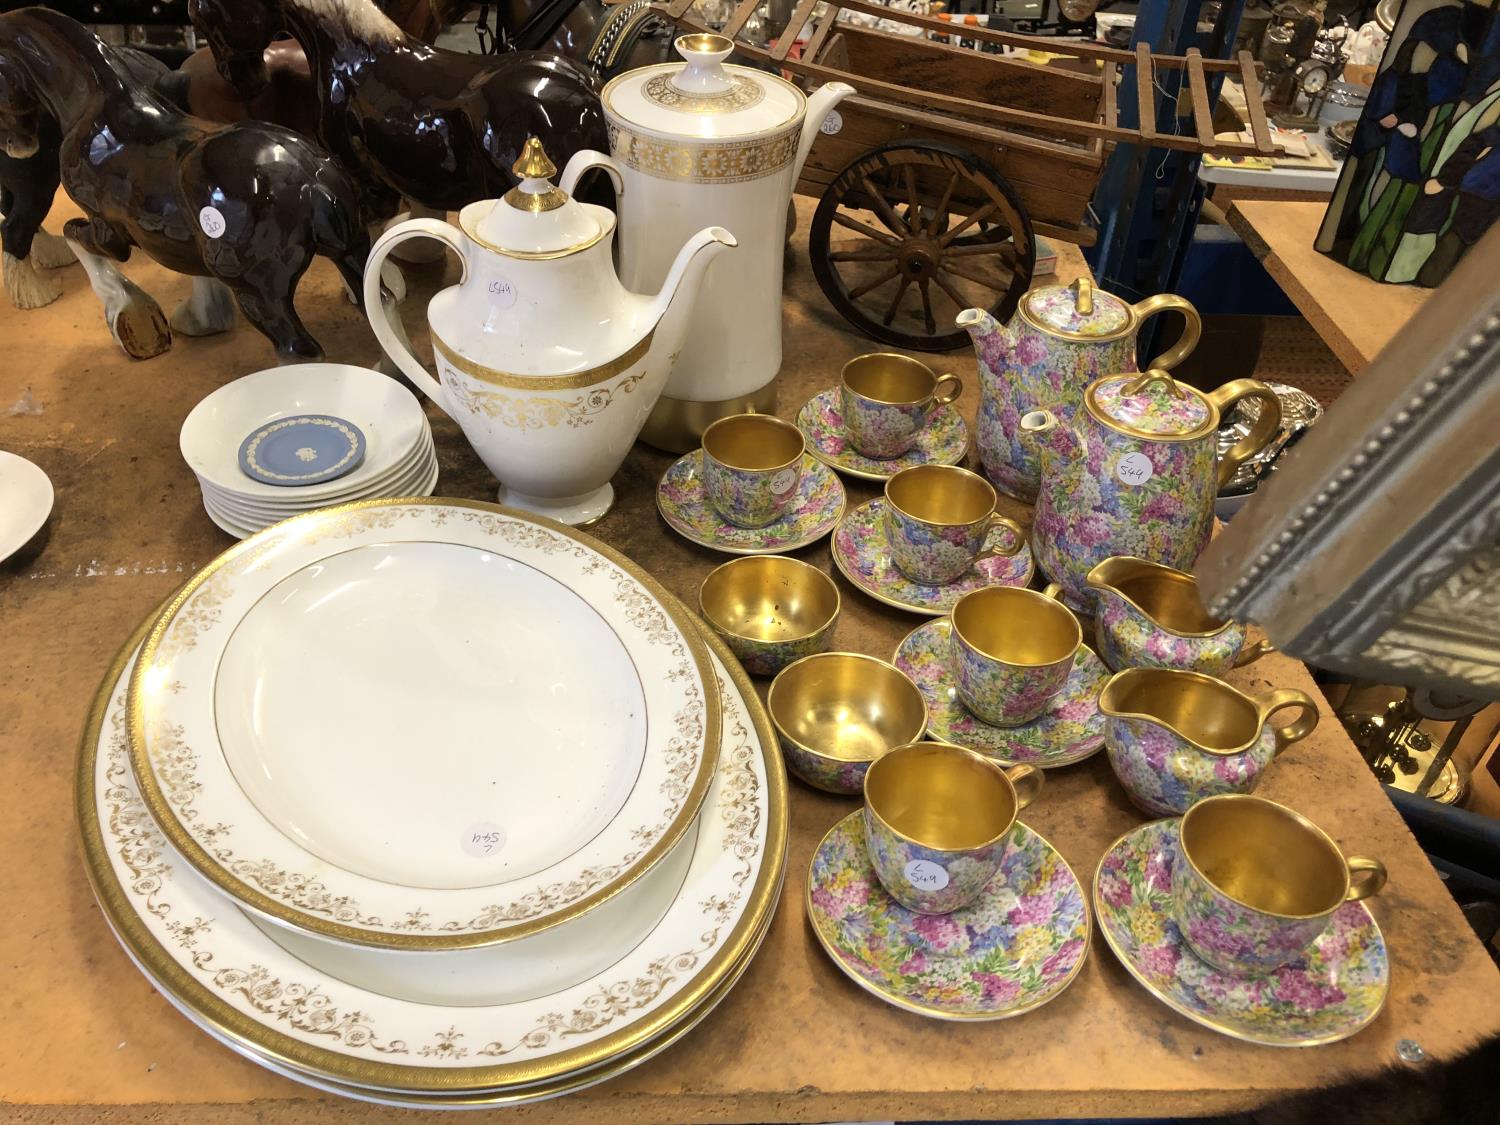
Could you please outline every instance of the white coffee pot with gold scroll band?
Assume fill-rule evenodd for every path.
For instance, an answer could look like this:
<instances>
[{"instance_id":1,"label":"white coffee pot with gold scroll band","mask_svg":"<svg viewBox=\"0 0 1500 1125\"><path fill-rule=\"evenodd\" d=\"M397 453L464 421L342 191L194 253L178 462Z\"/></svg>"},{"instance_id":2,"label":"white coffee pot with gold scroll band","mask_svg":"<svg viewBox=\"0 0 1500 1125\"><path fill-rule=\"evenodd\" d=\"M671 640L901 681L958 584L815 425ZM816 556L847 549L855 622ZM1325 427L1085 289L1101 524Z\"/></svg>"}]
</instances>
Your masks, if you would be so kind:
<instances>
[{"instance_id":1,"label":"white coffee pot with gold scroll band","mask_svg":"<svg viewBox=\"0 0 1500 1125\"><path fill-rule=\"evenodd\" d=\"M753 410L772 413L776 405L775 380L781 364L782 280L788 209L792 192L815 138L836 104L854 91L844 83L828 82L810 96L773 73L725 63L733 43L720 35L692 34L674 41L683 62L638 68L610 80L602 93L613 159L625 187L621 199L620 271L626 287L646 292L660 285L671 267L671 248L705 224L720 224L733 232L741 245L734 257L707 267L681 356L641 438L663 449L680 452L697 447L702 430L717 418Z\"/></svg>"},{"instance_id":2,"label":"white coffee pot with gold scroll band","mask_svg":"<svg viewBox=\"0 0 1500 1125\"><path fill-rule=\"evenodd\" d=\"M513 169L522 181L501 199L475 202L461 209L458 228L437 219L411 219L390 229L374 245L363 276L366 307L376 337L404 374L457 422L485 464L501 482L500 502L578 526L605 515L613 501L613 477L664 389L682 343L704 270L717 254L737 243L730 231L712 226L698 231L681 246L654 297L628 291L616 274L611 253L617 218L609 209L579 202L551 182L557 170L533 137ZM392 327L380 305L380 268L395 245L413 237L433 237L449 246L463 262L462 280L432 297L427 312L438 378L432 377ZM574 155L562 182L570 186L584 169L609 160L587 149Z\"/></svg>"}]
</instances>

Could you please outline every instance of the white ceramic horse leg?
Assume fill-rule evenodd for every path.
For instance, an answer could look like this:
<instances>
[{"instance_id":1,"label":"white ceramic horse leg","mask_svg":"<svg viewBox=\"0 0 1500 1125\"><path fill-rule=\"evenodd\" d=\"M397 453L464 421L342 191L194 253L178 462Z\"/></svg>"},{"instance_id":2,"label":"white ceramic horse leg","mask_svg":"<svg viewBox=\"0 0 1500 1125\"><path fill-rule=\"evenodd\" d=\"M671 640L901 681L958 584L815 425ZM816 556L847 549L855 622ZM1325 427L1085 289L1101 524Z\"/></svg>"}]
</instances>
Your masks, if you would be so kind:
<instances>
[{"instance_id":1,"label":"white ceramic horse leg","mask_svg":"<svg viewBox=\"0 0 1500 1125\"><path fill-rule=\"evenodd\" d=\"M194 277L192 294L175 309L170 318L170 325L173 331L192 337L205 336L229 331L234 326L236 309L232 293L221 281L211 277Z\"/></svg>"},{"instance_id":2,"label":"white ceramic horse leg","mask_svg":"<svg viewBox=\"0 0 1500 1125\"><path fill-rule=\"evenodd\" d=\"M25 259L20 259L9 253L0 256L0 271L3 275L3 285L14 307L21 310L37 309L49 305L62 294L62 285L58 280L38 271L35 264L36 253L34 245L32 255Z\"/></svg>"},{"instance_id":3,"label":"white ceramic horse leg","mask_svg":"<svg viewBox=\"0 0 1500 1125\"><path fill-rule=\"evenodd\" d=\"M446 252L445 245L433 239L410 239L401 243L391 251L391 256L403 263L413 265L431 264L443 258ZM446 221L446 212L424 206L414 201L407 200L407 213L394 218L384 226L387 229L409 218L431 218Z\"/></svg>"},{"instance_id":4,"label":"white ceramic horse leg","mask_svg":"<svg viewBox=\"0 0 1500 1125\"><path fill-rule=\"evenodd\" d=\"M86 271L92 288L104 307L105 319L114 338L129 357L136 359L147 359L165 352L171 346L171 331L167 320L156 301L122 274L114 262L87 250L74 240L68 239L68 244Z\"/></svg>"},{"instance_id":5,"label":"white ceramic horse leg","mask_svg":"<svg viewBox=\"0 0 1500 1125\"><path fill-rule=\"evenodd\" d=\"M30 257L34 264L40 268L53 269L73 265L77 260L64 237L39 229L33 239Z\"/></svg>"}]
</instances>

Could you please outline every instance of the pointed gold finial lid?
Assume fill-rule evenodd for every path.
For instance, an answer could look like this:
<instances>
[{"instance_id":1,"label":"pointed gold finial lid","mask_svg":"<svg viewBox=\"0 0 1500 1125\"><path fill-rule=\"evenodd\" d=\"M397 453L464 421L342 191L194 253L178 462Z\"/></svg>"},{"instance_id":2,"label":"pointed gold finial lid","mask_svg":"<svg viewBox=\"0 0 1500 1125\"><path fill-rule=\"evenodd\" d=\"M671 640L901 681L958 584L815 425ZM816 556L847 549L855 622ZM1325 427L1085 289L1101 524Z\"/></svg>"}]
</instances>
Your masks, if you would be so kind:
<instances>
[{"instance_id":1,"label":"pointed gold finial lid","mask_svg":"<svg viewBox=\"0 0 1500 1125\"><path fill-rule=\"evenodd\" d=\"M557 168L548 157L537 136L530 136L527 140L520 158L513 164L512 171L521 179L552 179L557 173Z\"/></svg>"},{"instance_id":2,"label":"pointed gold finial lid","mask_svg":"<svg viewBox=\"0 0 1500 1125\"><path fill-rule=\"evenodd\" d=\"M477 227L480 240L493 249L522 256L552 255L594 243L600 231L600 223L593 213L552 182L558 171L537 137L531 136L511 168L520 181L499 200L495 200Z\"/></svg>"}]
</instances>

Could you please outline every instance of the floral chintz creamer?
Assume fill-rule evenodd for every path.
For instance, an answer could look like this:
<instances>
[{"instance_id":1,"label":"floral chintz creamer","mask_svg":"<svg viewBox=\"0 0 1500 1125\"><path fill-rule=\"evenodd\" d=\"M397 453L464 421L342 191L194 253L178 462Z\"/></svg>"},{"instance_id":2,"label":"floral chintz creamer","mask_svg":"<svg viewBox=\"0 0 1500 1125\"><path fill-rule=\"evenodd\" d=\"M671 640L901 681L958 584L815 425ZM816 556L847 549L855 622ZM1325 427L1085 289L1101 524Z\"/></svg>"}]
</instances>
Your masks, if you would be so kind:
<instances>
[{"instance_id":1,"label":"floral chintz creamer","mask_svg":"<svg viewBox=\"0 0 1500 1125\"><path fill-rule=\"evenodd\" d=\"M1050 411L1035 411L1022 419L1022 428L1042 449L1043 470L1032 533L1034 554L1046 575L1063 586L1068 604L1078 609L1092 604L1085 577L1095 565L1114 555L1128 555L1180 569L1189 569L1211 537L1219 475L1216 442L1219 408L1248 395L1276 397L1266 386L1246 379L1225 387L1224 402L1177 383L1161 371L1142 376L1110 376L1096 381L1085 393L1084 405L1068 424ZM1273 410L1279 423L1279 403Z\"/></svg>"},{"instance_id":2,"label":"floral chintz creamer","mask_svg":"<svg viewBox=\"0 0 1500 1125\"><path fill-rule=\"evenodd\" d=\"M1160 816L1180 815L1201 799L1224 793L1247 793L1253 791L1266 767L1277 754L1276 732L1267 725L1246 751L1233 754L1211 754L1160 723L1144 718L1106 715L1105 744L1110 765L1132 801L1146 812Z\"/></svg>"},{"instance_id":3,"label":"floral chintz creamer","mask_svg":"<svg viewBox=\"0 0 1500 1125\"><path fill-rule=\"evenodd\" d=\"M1238 623L1228 622L1219 630L1204 636L1189 636L1173 632L1156 623L1125 599L1112 592L1099 591L1095 618L1099 652L1107 665L1115 671L1130 667L1173 668L1220 676L1234 667L1245 643L1247 629Z\"/></svg>"},{"instance_id":4,"label":"floral chintz creamer","mask_svg":"<svg viewBox=\"0 0 1500 1125\"><path fill-rule=\"evenodd\" d=\"M1266 913L1231 899L1205 880L1181 853L1181 840L1171 879L1173 917L1188 947L1201 959L1224 972L1255 975L1270 972L1297 959L1305 949L1323 933L1340 903L1321 915L1304 918L1289 918Z\"/></svg>"},{"instance_id":5,"label":"floral chintz creamer","mask_svg":"<svg viewBox=\"0 0 1500 1125\"><path fill-rule=\"evenodd\" d=\"M1011 833L1007 832L989 844L959 853L925 847L903 838L890 829L868 806L862 812L867 847L871 863L881 883L895 900L908 909L923 914L946 914L972 902L993 878L1008 847Z\"/></svg>"},{"instance_id":6,"label":"floral chintz creamer","mask_svg":"<svg viewBox=\"0 0 1500 1125\"><path fill-rule=\"evenodd\" d=\"M1389 963L1385 943L1368 910L1360 903L1347 903L1334 912L1330 926L1294 962L1267 974L1251 976L1222 972L1198 957L1186 946L1173 916L1172 881L1178 858L1178 821L1166 820L1144 825L1120 839L1103 857L1094 882L1099 928L1109 945L1147 989L1177 1011L1199 1023L1238 1038L1275 1046L1309 1046L1354 1035L1378 1015L1389 988Z\"/></svg>"},{"instance_id":7,"label":"floral chintz creamer","mask_svg":"<svg viewBox=\"0 0 1500 1125\"><path fill-rule=\"evenodd\" d=\"M922 915L907 910L884 893L867 858L858 816L852 815L833 827L814 855L809 876L808 907L813 929L840 968L869 990L895 1004L951 1019L998 1019L1032 1010L1063 992L1087 957L1090 921L1083 888L1060 854L1048 842L1019 822L1012 829L999 872L972 904L948 915Z\"/></svg>"}]
</instances>

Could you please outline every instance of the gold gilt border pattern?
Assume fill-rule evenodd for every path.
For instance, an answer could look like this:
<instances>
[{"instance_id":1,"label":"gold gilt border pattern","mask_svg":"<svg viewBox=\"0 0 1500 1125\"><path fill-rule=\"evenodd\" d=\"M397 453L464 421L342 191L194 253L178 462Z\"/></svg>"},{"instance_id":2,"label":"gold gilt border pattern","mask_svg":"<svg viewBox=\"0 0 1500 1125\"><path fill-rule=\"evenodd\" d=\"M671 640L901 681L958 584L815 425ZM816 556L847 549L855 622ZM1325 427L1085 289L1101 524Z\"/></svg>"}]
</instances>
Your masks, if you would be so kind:
<instances>
[{"instance_id":1,"label":"gold gilt border pattern","mask_svg":"<svg viewBox=\"0 0 1500 1125\"><path fill-rule=\"evenodd\" d=\"M731 87L719 94L695 94L680 90L672 84L673 74L663 72L648 78L641 88L643 96L654 104L694 114L721 114L755 106L765 98L765 91L759 84L737 75L733 75Z\"/></svg>"},{"instance_id":2,"label":"gold gilt border pattern","mask_svg":"<svg viewBox=\"0 0 1500 1125\"><path fill-rule=\"evenodd\" d=\"M451 376L444 381L457 403L470 412L490 418L509 428L525 431L541 431L561 425L576 428L592 425L596 416L603 413L619 397L628 396L647 375L643 369L627 377L614 387L598 387L579 397L568 401L544 395L515 397L496 391L475 388L463 380Z\"/></svg>"},{"instance_id":3,"label":"gold gilt border pattern","mask_svg":"<svg viewBox=\"0 0 1500 1125\"><path fill-rule=\"evenodd\" d=\"M607 381L624 372L642 360L649 352L654 336L654 329L634 345L610 361L586 370L566 375L530 375L505 372L482 365L463 356L433 333L431 337L434 352L453 368L479 381L507 389L534 391L561 391L588 388Z\"/></svg>"},{"instance_id":4,"label":"gold gilt border pattern","mask_svg":"<svg viewBox=\"0 0 1500 1125\"><path fill-rule=\"evenodd\" d=\"M698 145L678 140L664 140L632 131L610 117L608 124L610 149L616 160L653 178L682 182L724 184L751 181L779 171L789 165L795 157L800 138L800 127L794 127L769 136L740 141L712 140Z\"/></svg>"}]
</instances>

